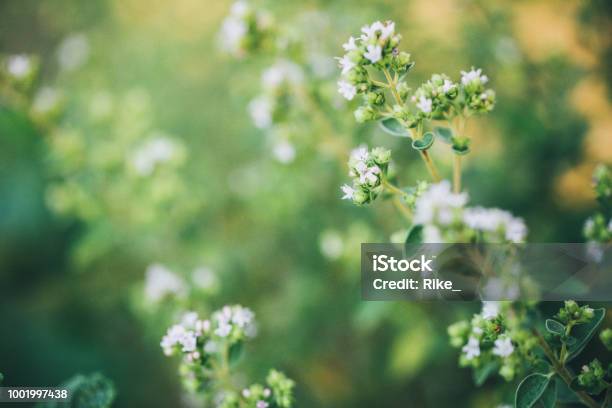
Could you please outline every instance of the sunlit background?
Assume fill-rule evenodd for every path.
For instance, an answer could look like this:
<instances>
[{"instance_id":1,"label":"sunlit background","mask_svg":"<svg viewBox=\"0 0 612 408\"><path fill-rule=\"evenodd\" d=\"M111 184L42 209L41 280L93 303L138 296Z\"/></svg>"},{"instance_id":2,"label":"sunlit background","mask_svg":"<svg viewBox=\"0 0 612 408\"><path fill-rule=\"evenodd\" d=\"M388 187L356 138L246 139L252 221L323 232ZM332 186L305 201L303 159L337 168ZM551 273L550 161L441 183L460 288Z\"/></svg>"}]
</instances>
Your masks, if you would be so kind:
<instances>
[{"instance_id":1,"label":"sunlit background","mask_svg":"<svg viewBox=\"0 0 612 408\"><path fill-rule=\"evenodd\" d=\"M481 388L472 387L471 372L457 367L457 352L449 347L445 327L452 321L475 312L477 305L366 303L359 299L359 243L386 241L406 224L387 202L360 209L341 199L339 186L346 181L346 167L328 143L347 149L362 142L390 147L411 180L426 177L420 161L409 145L382 133L376 125L353 125L351 109L343 104L329 105L316 117L301 118L289 155L273 148L266 133L254 126L246 107L260 90L260 72L275 61L263 55L234 59L219 50L218 32L231 4L225 1L180 0L4 1L0 2L0 52L3 58L21 53L36 59L40 71L22 91L31 107L0 82L0 369L7 385L56 386L77 373L102 372L116 384L118 407L189 405L176 376L176 362L163 356L158 342L179 309L207 312L229 302L251 307L257 314L260 331L240 369L248 376L262 378L270 366L282 369L297 382L296 397L299 407L458 406L490 407L511 399L498 378ZM596 162L612 163L612 4L607 1L348 0L344 1L257 2L309 46L306 63L319 70L322 93L335 94L338 71L332 58L342 53L341 44L365 23L392 18L416 64L411 85L415 87L433 71L455 76L472 65L483 68L497 92L497 109L469 129L474 151L465 162L464 182L473 203L504 208L525 219L532 242L582 242L582 223L596 207L589 183ZM199 287L191 297L173 305L146 303L144 285L147 266L160 263ZM139 162L138 152L147 151L154 140L168 142L173 157L160 169ZM439 163L448 174L449 156L439 151Z\"/></svg>"}]
</instances>

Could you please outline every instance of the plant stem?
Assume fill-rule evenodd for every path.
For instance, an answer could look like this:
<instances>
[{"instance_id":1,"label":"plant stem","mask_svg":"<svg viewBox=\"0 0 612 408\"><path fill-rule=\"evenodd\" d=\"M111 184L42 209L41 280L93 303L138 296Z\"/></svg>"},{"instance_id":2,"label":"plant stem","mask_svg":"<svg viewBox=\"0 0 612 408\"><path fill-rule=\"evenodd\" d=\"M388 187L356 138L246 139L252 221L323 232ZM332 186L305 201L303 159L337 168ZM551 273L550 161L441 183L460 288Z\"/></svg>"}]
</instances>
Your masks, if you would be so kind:
<instances>
[{"instance_id":1,"label":"plant stem","mask_svg":"<svg viewBox=\"0 0 612 408\"><path fill-rule=\"evenodd\" d=\"M382 182L385 187L395 194L404 195L406 195L407 194L396 186L388 182L387 180L383 179Z\"/></svg>"},{"instance_id":2,"label":"plant stem","mask_svg":"<svg viewBox=\"0 0 612 408\"><path fill-rule=\"evenodd\" d=\"M427 151L420 151L421 155L432 178L435 182L439 182L441 179L437 170ZM397 103L397 104L401 106L403 102L396 88L396 83L386 68L383 68L383 72L388 83L391 91ZM418 132L420 138L421 136L421 132Z\"/></svg>"},{"instance_id":3,"label":"plant stem","mask_svg":"<svg viewBox=\"0 0 612 408\"><path fill-rule=\"evenodd\" d=\"M412 214L411 210L401 203L401 202L397 196L396 195L393 199L393 203L394 205L398 210L408 221L412 221Z\"/></svg>"},{"instance_id":4,"label":"plant stem","mask_svg":"<svg viewBox=\"0 0 612 408\"><path fill-rule=\"evenodd\" d=\"M533 328L532 332L536 337L540 346L551 363L554 370L565 383L570 387L572 380L571 374L563 364L557 358L555 354L539 331ZM584 404L591 408L601 408L595 400L584 391L575 391L575 392Z\"/></svg>"},{"instance_id":5,"label":"plant stem","mask_svg":"<svg viewBox=\"0 0 612 408\"><path fill-rule=\"evenodd\" d=\"M422 150L420 151L422 159L424 160L428 170L434 182L439 182L441 179L439 174L431 158L426 150Z\"/></svg>"},{"instance_id":6,"label":"plant stem","mask_svg":"<svg viewBox=\"0 0 612 408\"><path fill-rule=\"evenodd\" d=\"M453 158L453 190L456 194L460 193L461 189L461 156L454 153Z\"/></svg>"}]
</instances>

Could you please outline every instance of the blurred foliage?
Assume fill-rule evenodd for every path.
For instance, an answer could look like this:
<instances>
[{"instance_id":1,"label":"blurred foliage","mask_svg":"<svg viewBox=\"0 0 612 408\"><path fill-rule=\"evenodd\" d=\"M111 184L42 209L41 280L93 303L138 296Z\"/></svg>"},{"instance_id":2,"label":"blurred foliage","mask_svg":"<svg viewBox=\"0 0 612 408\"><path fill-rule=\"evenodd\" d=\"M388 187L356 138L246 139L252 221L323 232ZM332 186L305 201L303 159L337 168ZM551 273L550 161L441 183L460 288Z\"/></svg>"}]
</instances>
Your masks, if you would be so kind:
<instances>
[{"instance_id":1,"label":"blurred foliage","mask_svg":"<svg viewBox=\"0 0 612 408\"><path fill-rule=\"evenodd\" d=\"M316 149L297 149L295 160L287 165L275 161L264 135L251 124L246 107L259 90L260 71L273 62L262 59L238 63L217 52L216 35L230 6L228 2L115 0L26 2L0 1L0 53L35 55L39 74L24 89L24 101L0 94L0 316L0 365L6 385L57 385L77 372L102 370L118 388L115 406L173 406L190 401L182 395L175 367L164 360L158 342L178 310L192 309L205 313L225 303L239 302L254 309L261 327L244 373L263 379L269 366L279 367L297 382L296 399L300 406L486 406L511 399L494 381L473 389L469 371L459 369L445 334L447 324L476 312L478 305L364 303L359 299L359 243L385 241L404 224L389 204L371 211L355 208L339 199L338 187L346 179L344 163ZM364 23L393 17L416 64L415 85L429 72L456 72L471 65L484 68L497 92L497 109L469 132L478 143L465 167L464 181L473 202L507 209L527 220L530 241L581 242L582 223L596 205L588 184L595 161L612 162L610 6L607 2L435 0L260 2L279 19L293 21L296 37L314 36L312 55L327 58L341 54L340 45ZM141 297L146 266L160 261L188 281L203 264L218 276L218 290L190 293L179 306L164 301L152 308ZM374 126L347 127L352 118L345 106L326 107L334 126L326 135L358 145L361 141L393 148L394 156L410 174L422 174L422 166L412 149L387 136ZM129 165L131 154L161 134L179 145L177 159L143 177ZM79 35L87 38L87 58L77 67L67 64L61 50L79 49ZM40 114L40 90L57 90L57 109ZM327 80L330 93L335 91L335 77ZM301 138L322 136L305 132Z\"/></svg>"},{"instance_id":2,"label":"blurred foliage","mask_svg":"<svg viewBox=\"0 0 612 408\"><path fill-rule=\"evenodd\" d=\"M116 392L112 382L99 373L95 373L88 375L84 375L78 374L58 386L67 389L70 396L70 407L79 408L107 408L111 406L116 395ZM39 404L41 408L52 408L66 405L62 403L51 402Z\"/></svg>"}]
</instances>

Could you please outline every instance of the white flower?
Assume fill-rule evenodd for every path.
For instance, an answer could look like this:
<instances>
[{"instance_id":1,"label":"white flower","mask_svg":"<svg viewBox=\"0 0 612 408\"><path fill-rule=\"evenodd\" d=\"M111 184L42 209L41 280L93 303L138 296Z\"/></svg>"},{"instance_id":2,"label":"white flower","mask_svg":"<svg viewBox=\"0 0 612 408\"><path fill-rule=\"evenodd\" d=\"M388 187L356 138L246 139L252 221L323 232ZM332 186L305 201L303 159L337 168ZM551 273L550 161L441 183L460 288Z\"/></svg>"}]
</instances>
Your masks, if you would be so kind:
<instances>
[{"instance_id":1,"label":"white flower","mask_svg":"<svg viewBox=\"0 0 612 408\"><path fill-rule=\"evenodd\" d=\"M364 57L369 60L373 63L375 63L380 60L381 60L382 56L382 48L378 45L368 45L367 47L367 51L368 52L364 53Z\"/></svg>"},{"instance_id":2,"label":"white flower","mask_svg":"<svg viewBox=\"0 0 612 408\"><path fill-rule=\"evenodd\" d=\"M275 64L264 71L262 75L262 85L265 90L273 91L285 83L294 84L299 84L303 82L303 70L296 64L286 60L278 60Z\"/></svg>"},{"instance_id":3,"label":"white flower","mask_svg":"<svg viewBox=\"0 0 612 408\"><path fill-rule=\"evenodd\" d=\"M363 172L361 173L359 179L359 183L363 184L367 184L371 186L373 186L377 184L379 179L378 175L382 172L378 166L373 166L368 168Z\"/></svg>"},{"instance_id":4,"label":"white flower","mask_svg":"<svg viewBox=\"0 0 612 408\"><path fill-rule=\"evenodd\" d=\"M381 31L385 28L384 25L379 21L377 21L372 24L368 26L368 25L363 26L361 30L363 33L361 36L362 40L367 41L371 39L375 39L377 34L377 32L383 32Z\"/></svg>"},{"instance_id":5,"label":"white flower","mask_svg":"<svg viewBox=\"0 0 612 408\"><path fill-rule=\"evenodd\" d=\"M356 65L347 55L344 56L338 59L341 70L342 75L344 75L350 72Z\"/></svg>"},{"instance_id":6,"label":"white flower","mask_svg":"<svg viewBox=\"0 0 612 408\"><path fill-rule=\"evenodd\" d=\"M494 345L493 354L502 357L507 357L511 355L514 350L511 340L508 336L503 338L501 337L494 341Z\"/></svg>"},{"instance_id":7,"label":"white flower","mask_svg":"<svg viewBox=\"0 0 612 408\"><path fill-rule=\"evenodd\" d=\"M469 72L461 71L462 76L461 81L463 85L468 85L477 81L478 81L482 84L486 84L488 81L488 77L485 75L481 75L482 71L481 69L477 69L472 68Z\"/></svg>"},{"instance_id":8,"label":"white flower","mask_svg":"<svg viewBox=\"0 0 612 408\"><path fill-rule=\"evenodd\" d=\"M368 159L369 155L367 146L363 145L361 145L351 151L349 162L360 162L365 161Z\"/></svg>"},{"instance_id":9,"label":"white flower","mask_svg":"<svg viewBox=\"0 0 612 408\"><path fill-rule=\"evenodd\" d=\"M527 233L527 228L522 219L513 217L511 213L500 209L494 208L472 207L474 208L468 208L464 211L463 218L464 223L470 228L490 232L494 232L503 231L505 239L511 242L523 242Z\"/></svg>"},{"instance_id":10,"label":"white flower","mask_svg":"<svg viewBox=\"0 0 612 408\"><path fill-rule=\"evenodd\" d=\"M444 179L441 183L433 184L416 200L415 208L414 223L424 225L431 224L435 222L446 224L450 221L448 213L450 211L454 213L457 210L462 208L466 203L468 198L466 193L462 193L458 194L452 193L450 182ZM442 213L442 219L440 219L440 213Z\"/></svg>"},{"instance_id":11,"label":"white flower","mask_svg":"<svg viewBox=\"0 0 612 408\"><path fill-rule=\"evenodd\" d=\"M416 105L418 109L425 113L431 113L432 107L432 100L423 96L420 96L417 104Z\"/></svg>"},{"instance_id":12,"label":"white flower","mask_svg":"<svg viewBox=\"0 0 612 408\"><path fill-rule=\"evenodd\" d=\"M393 22L389 22L380 29L381 33L380 37L383 41L389 38L394 34L395 30L395 23Z\"/></svg>"},{"instance_id":13,"label":"white flower","mask_svg":"<svg viewBox=\"0 0 612 408\"><path fill-rule=\"evenodd\" d=\"M183 327L190 328L194 328L196 323L198 320L198 314L195 312L188 312L183 315L183 316L181 320L181 324Z\"/></svg>"},{"instance_id":14,"label":"white flower","mask_svg":"<svg viewBox=\"0 0 612 408\"><path fill-rule=\"evenodd\" d=\"M447 79L445 79L443 84L442 87L442 92L446 94L447 93L448 93L456 87L456 84L455 84L451 81Z\"/></svg>"},{"instance_id":15,"label":"white flower","mask_svg":"<svg viewBox=\"0 0 612 408\"><path fill-rule=\"evenodd\" d=\"M263 394L265 398L268 398L271 394L271 390L269 388L265 388L263 391Z\"/></svg>"},{"instance_id":16,"label":"white flower","mask_svg":"<svg viewBox=\"0 0 612 408\"><path fill-rule=\"evenodd\" d=\"M160 344L166 355L171 355L174 347L178 345L182 346L182 352L191 352L195 351L197 340L197 336L193 331L187 330L181 325L175 325L170 327Z\"/></svg>"},{"instance_id":17,"label":"white flower","mask_svg":"<svg viewBox=\"0 0 612 408\"><path fill-rule=\"evenodd\" d=\"M246 1L237 1L231 6L230 10L230 14L236 17L245 17L248 13L250 11L250 7Z\"/></svg>"},{"instance_id":18,"label":"white flower","mask_svg":"<svg viewBox=\"0 0 612 408\"><path fill-rule=\"evenodd\" d=\"M353 85L347 81L341 79L338 83L338 90L341 95L348 100L352 100L356 94L357 92L357 88Z\"/></svg>"},{"instance_id":19,"label":"white flower","mask_svg":"<svg viewBox=\"0 0 612 408\"><path fill-rule=\"evenodd\" d=\"M7 63L7 70L9 74L16 78L20 79L24 77L30 73L32 68L32 64L31 60L28 56L24 55L13 55L8 58Z\"/></svg>"},{"instance_id":20,"label":"white flower","mask_svg":"<svg viewBox=\"0 0 612 408\"><path fill-rule=\"evenodd\" d=\"M195 333L191 331L187 331L180 340L180 344L182 345L182 351L185 352L191 352L195 351L196 347L197 338Z\"/></svg>"},{"instance_id":21,"label":"white flower","mask_svg":"<svg viewBox=\"0 0 612 408\"><path fill-rule=\"evenodd\" d=\"M220 44L223 49L231 54L239 56L242 52L242 42L248 31L248 27L246 22L240 17L231 15L223 21L221 28L219 39Z\"/></svg>"},{"instance_id":22,"label":"white flower","mask_svg":"<svg viewBox=\"0 0 612 408\"><path fill-rule=\"evenodd\" d=\"M348 40L347 43L343 44L343 49L348 52L358 49L355 38L351 36Z\"/></svg>"},{"instance_id":23,"label":"white flower","mask_svg":"<svg viewBox=\"0 0 612 408\"><path fill-rule=\"evenodd\" d=\"M168 295L173 295L181 297L186 294L186 286L184 281L177 275L161 264L152 264L147 269L145 273L145 282L144 289L145 297L150 301L154 303L158 302Z\"/></svg>"},{"instance_id":24,"label":"white flower","mask_svg":"<svg viewBox=\"0 0 612 408\"><path fill-rule=\"evenodd\" d=\"M499 302L495 301L484 301L483 303L483 307L481 313L481 315L483 318L488 320L493 319L499 315L500 311L500 306Z\"/></svg>"},{"instance_id":25,"label":"white flower","mask_svg":"<svg viewBox=\"0 0 612 408\"><path fill-rule=\"evenodd\" d=\"M270 405L266 402L262 400L258 400L256 404L256 408L268 408L269 406Z\"/></svg>"},{"instance_id":26,"label":"white flower","mask_svg":"<svg viewBox=\"0 0 612 408\"><path fill-rule=\"evenodd\" d=\"M170 161L179 155L180 148L177 142L158 132L149 140L140 146L132 155L130 159L132 166L140 176L145 176L151 175L157 166Z\"/></svg>"},{"instance_id":27,"label":"white flower","mask_svg":"<svg viewBox=\"0 0 612 408\"><path fill-rule=\"evenodd\" d=\"M230 333L232 329L232 326L225 321L221 321L223 322L219 322L219 327L215 330L215 334L220 337L227 337Z\"/></svg>"},{"instance_id":28,"label":"white flower","mask_svg":"<svg viewBox=\"0 0 612 408\"><path fill-rule=\"evenodd\" d=\"M276 159L281 163L286 164L293 162L295 158L296 154L295 147L291 143L286 140L281 140L275 143L272 149L273 154Z\"/></svg>"},{"instance_id":29,"label":"white flower","mask_svg":"<svg viewBox=\"0 0 612 408\"><path fill-rule=\"evenodd\" d=\"M61 68L66 71L72 71L77 69L83 65L87 60L89 56L90 48L88 38L83 34L72 34L65 38L58 47L57 54L58 63Z\"/></svg>"},{"instance_id":30,"label":"white flower","mask_svg":"<svg viewBox=\"0 0 612 408\"><path fill-rule=\"evenodd\" d=\"M352 200L356 191L355 189L347 184L345 184L341 186L341 189L344 194L342 198L344 201L344 199L348 200Z\"/></svg>"},{"instance_id":31,"label":"white flower","mask_svg":"<svg viewBox=\"0 0 612 408\"><path fill-rule=\"evenodd\" d=\"M269 127L272 123L272 115L273 105L269 98L265 96L261 96L254 99L249 103L248 108L249 113L256 127L261 128L265 128Z\"/></svg>"},{"instance_id":32,"label":"white flower","mask_svg":"<svg viewBox=\"0 0 612 408\"><path fill-rule=\"evenodd\" d=\"M475 337L470 337L467 344L462 348L462 352L465 353L466 357L467 360L471 360L476 357L480 356L480 350L479 343L478 339L474 338Z\"/></svg>"},{"instance_id":33,"label":"white flower","mask_svg":"<svg viewBox=\"0 0 612 408\"><path fill-rule=\"evenodd\" d=\"M246 388L242 390L242 396L245 398L249 398L251 394L250 390Z\"/></svg>"},{"instance_id":34,"label":"white flower","mask_svg":"<svg viewBox=\"0 0 612 408\"><path fill-rule=\"evenodd\" d=\"M254 313L250 309L243 307L237 306L233 312L232 321L236 325L241 328L245 328L247 325L251 324L254 318Z\"/></svg>"}]
</instances>

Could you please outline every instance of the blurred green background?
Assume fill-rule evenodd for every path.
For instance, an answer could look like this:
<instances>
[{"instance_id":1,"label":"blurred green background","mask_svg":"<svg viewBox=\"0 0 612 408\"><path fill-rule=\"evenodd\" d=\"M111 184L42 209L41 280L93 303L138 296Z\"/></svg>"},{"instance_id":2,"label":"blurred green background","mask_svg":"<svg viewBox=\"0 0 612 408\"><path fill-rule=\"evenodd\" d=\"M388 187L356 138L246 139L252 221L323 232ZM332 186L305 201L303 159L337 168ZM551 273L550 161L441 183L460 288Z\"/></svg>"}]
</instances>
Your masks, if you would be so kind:
<instances>
[{"instance_id":1,"label":"blurred green background","mask_svg":"<svg viewBox=\"0 0 612 408\"><path fill-rule=\"evenodd\" d=\"M140 298L146 267L158 261L183 274L203 264L214 270L220 287L180 306L207 311L227 303L240 303L256 311L260 329L241 368L255 380L262 378L269 367L278 367L296 380L298 407L455 406L489 407L511 399L497 379L478 389L471 385L471 372L457 367L457 353L448 346L445 328L450 323L479 309L477 305L366 303L359 300L359 243L387 241L392 233L406 226L388 203L360 209L340 200L339 185L346 181L345 164L298 145L296 160L285 165L273 160L263 134L252 125L246 107L259 90L260 71L273 61L264 57L236 61L219 52L215 38L230 2L193 0L50 0L1 0L0 5L0 54L30 54L40 58L40 74L30 93L47 85L61 92L64 109L51 120L35 120L5 95L0 101L0 366L7 385L56 385L78 372L102 371L117 385L117 407L190 405L180 389L175 362L163 357L158 343L174 313L173 308L148 310ZM340 45L366 22L392 18L416 62L413 86L435 71L456 75L472 65L484 68L498 94L498 104L493 113L473 125L474 152L466 162L465 182L473 204L502 207L525 219L532 242L580 242L583 220L596 208L590 188L590 175L596 162L612 162L612 4L607 1L479 1L467 0L347 1L258 2L281 22L308 21L295 27L301 38L317 37L318 54L331 58L342 53ZM184 147L184 161L145 183L118 165L138 139L158 130L173 136ZM416 178L423 178L423 169L409 146L390 139L373 126L339 126L337 136L352 146L364 141L392 147L394 156ZM87 38L87 57L78 69L62 66L61 49L67 38ZM343 107L323 113L339 121L353 119L350 111ZM335 89L336 71L326 81Z\"/></svg>"}]
</instances>

